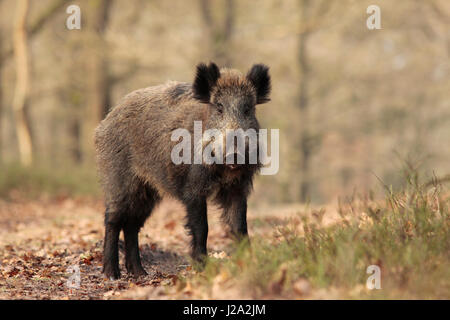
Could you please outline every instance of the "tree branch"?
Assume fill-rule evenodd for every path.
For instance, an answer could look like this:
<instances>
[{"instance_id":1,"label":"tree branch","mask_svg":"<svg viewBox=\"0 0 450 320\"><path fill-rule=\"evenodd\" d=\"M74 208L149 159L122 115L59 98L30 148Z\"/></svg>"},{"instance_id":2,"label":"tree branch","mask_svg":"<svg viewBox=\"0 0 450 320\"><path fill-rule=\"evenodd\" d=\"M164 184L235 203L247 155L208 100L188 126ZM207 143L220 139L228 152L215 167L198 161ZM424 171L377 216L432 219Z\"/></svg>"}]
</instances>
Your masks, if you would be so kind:
<instances>
[{"instance_id":1,"label":"tree branch","mask_svg":"<svg viewBox=\"0 0 450 320\"><path fill-rule=\"evenodd\" d=\"M68 2L68 0L55 0L50 6L45 9L31 25L27 27L27 31L29 38L31 38L40 32L47 21L56 14L62 6ZM13 56L13 48L10 44L0 56L0 60L4 61Z\"/></svg>"}]
</instances>

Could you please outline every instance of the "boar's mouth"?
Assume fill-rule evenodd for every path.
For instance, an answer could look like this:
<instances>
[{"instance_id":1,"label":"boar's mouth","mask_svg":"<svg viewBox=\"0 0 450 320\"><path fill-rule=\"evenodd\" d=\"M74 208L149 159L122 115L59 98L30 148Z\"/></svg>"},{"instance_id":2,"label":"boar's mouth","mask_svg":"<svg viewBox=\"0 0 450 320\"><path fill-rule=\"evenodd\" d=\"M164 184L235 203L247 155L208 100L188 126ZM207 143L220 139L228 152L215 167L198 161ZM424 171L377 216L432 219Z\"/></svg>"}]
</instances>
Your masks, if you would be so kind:
<instances>
[{"instance_id":1,"label":"boar's mouth","mask_svg":"<svg viewBox=\"0 0 450 320\"><path fill-rule=\"evenodd\" d=\"M226 167L231 170L239 170L237 169L241 168L242 165L236 164L227 164Z\"/></svg>"},{"instance_id":2,"label":"boar's mouth","mask_svg":"<svg viewBox=\"0 0 450 320\"><path fill-rule=\"evenodd\" d=\"M225 160L225 165L227 169L234 171L243 168L243 167L245 163L245 157L240 154L235 152L227 155L226 156L224 160ZM232 161L229 161L232 163L226 163L227 161L231 156Z\"/></svg>"}]
</instances>

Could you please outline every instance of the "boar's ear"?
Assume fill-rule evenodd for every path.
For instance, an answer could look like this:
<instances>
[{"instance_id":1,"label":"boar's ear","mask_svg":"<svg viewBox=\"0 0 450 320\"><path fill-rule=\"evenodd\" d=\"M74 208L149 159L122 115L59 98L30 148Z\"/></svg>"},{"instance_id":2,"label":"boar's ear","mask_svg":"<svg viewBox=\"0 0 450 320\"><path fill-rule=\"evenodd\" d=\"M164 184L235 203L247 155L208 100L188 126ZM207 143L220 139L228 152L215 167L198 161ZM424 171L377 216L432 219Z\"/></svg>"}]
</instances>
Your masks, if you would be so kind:
<instances>
[{"instance_id":1,"label":"boar's ear","mask_svg":"<svg viewBox=\"0 0 450 320\"><path fill-rule=\"evenodd\" d=\"M203 63L198 64L197 67L196 76L194 81L193 88L194 98L204 103L210 103L210 94L212 89L215 85L217 81L220 76L220 71L215 63L211 62L208 66Z\"/></svg>"},{"instance_id":2,"label":"boar's ear","mask_svg":"<svg viewBox=\"0 0 450 320\"><path fill-rule=\"evenodd\" d=\"M257 98L257 104L261 104L270 101L269 95L271 90L271 81L270 76L268 72L269 68L263 64L254 64L250 70L247 74L247 79L252 83L256 90Z\"/></svg>"}]
</instances>

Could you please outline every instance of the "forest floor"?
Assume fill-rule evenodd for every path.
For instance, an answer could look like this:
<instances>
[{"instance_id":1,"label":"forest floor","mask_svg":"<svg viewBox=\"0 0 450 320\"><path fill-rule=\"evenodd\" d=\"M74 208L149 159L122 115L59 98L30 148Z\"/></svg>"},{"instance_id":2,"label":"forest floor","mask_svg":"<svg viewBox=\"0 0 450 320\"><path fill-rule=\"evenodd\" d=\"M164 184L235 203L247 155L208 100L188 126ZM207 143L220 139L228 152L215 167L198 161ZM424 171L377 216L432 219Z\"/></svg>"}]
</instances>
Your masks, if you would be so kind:
<instances>
[{"instance_id":1,"label":"forest floor","mask_svg":"<svg viewBox=\"0 0 450 320\"><path fill-rule=\"evenodd\" d=\"M148 220L140 233L140 250L143 264L149 276L136 279L127 275L124 265L123 238L122 233L120 243L121 279L116 281L107 280L101 272L104 228L103 227L103 216L104 206L100 200L63 198L32 201L26 200L0 201L0 299L108 299L121 297L138 298L142 296L154 298L190 297L195 295L188 286L171 293L167 288L176 286L179 277L197 273L190 264L189 255L189 238L184 227L185 214L181 205L171 200L163 201ZM220 259L228 257L232 242L219 218L220 213L212 209L209 215L209 227L208 248L210 256ZM283 209L278 217L265 214L258 218L252 218L252 212L249 212L249 226L253 225L252 220L258 221L250 233L262 234L275 231L270 226L282 225L285 218L289 216L289 209ZM80 278L79 287L75 286L75 272L78 265Z\"/></svg>"},{"instance_id":2,"label":"forest floor","mask_svg":"<svg viewBox=\"0 0 450 320\"><path fill-rule=\"evenodd\" d=\"M163 201L146 223L140 234L140 248L143 264L149 275L137 279L127 276L124 266L123 242L120 243L121 280L114 281L106 280L101 271L103 236L103 204L99 199L61 197L56 199L22 200L18 199L0 200L0 299L250 299L329 299L352 298L450 298L448 234L449 218L447 209L448 199L430 200L430 216L425 219L431 224L425 227L421 218L405 218L397 228L397 220L389 220L391 210L381 213L379 209L352 205L342 208L327 207L316 210L298 206L249 210L248 217L249 232L252 240L252 249L236 248L229 238L216 210L210 210L208 248L210 258L205 270L198 272L191 265L188 257L189 239L184 228L184 209L174 201ZM382 290L368 290L366 267L371 264L379 265L382 273ZM394 226L392 232L384 234L389 225ZM440 205L438 214L432 204Z\"/></svg>"}]
</instances>

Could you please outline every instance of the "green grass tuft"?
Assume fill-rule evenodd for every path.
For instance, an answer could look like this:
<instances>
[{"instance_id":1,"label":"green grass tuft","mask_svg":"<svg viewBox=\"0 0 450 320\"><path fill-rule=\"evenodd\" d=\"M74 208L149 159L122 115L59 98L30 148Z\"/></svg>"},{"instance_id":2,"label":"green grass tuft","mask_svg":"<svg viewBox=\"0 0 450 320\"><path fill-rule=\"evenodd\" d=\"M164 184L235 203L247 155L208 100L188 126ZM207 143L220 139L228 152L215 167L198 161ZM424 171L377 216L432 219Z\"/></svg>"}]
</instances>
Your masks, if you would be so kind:
<instances>
[{"instance_id":1,"label":"green grass tuft","mask_svg":"<svg viewBox=\"0 0 450 320\"><path fill-rule=\"evenodd\" d=\"M417 179L411 179L403 191L395 193L388 191L384 201L356 200L340 208L342 222L326 227L317 221L311 221L303 216L293 219L285 226L279 228L276 236L256 237L252 239L252 250L237 250L228 260L209 259L205 271L193 277L190 281L196 284L199 290L211 290L217 280L225 274L227 279L254 298L275 297L284 297L291 298L302 297L302 293L294 285L300 281L306 281L311 287L303 297L319 297L315 293L326 290L325 297L337 298L329 294L333 288L340 298L427 298L450 299L450 249L449 228L450 224L449 197L437 183L420 185ZM367 278L371 275L365 272L369 265L378 265L381 269L381 290L367 290L366 285Z\"/></svg>"}]
</instances>

